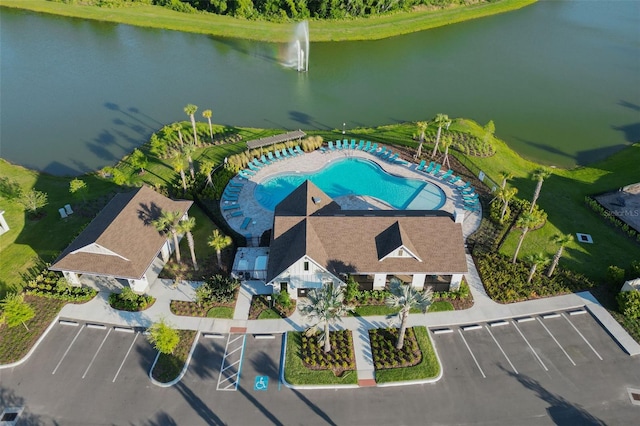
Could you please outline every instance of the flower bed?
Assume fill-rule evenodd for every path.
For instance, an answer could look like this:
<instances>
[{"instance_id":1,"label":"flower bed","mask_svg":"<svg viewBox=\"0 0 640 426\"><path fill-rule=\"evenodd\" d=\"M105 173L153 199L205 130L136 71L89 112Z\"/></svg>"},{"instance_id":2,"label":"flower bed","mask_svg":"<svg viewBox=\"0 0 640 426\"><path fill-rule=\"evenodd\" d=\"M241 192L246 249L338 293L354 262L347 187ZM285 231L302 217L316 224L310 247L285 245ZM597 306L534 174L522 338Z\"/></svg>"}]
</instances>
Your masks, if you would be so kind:
<instances>
[{"instance_id":1,"label":"flower bed","mask_svg":"<svg viewBox=\"0 0 640 426\"><path fill-rule=\"evenodd\" d=\"M94 289L89 287L77 287L69 285L66 279L60 274L56 272L44 269L32 279L28 281L25 287L25 293L38 296L73 302L85 302L94 298L98 292Z\"/></svg>"},{"instance_id":2,"label":"flower bed","mask_svg":"<svg viewBox=\"0 0 640 426\"><path fill-rule=\"evenodd\" d=\"M300 338L300 356L305 367L314 370L331 370L335 376L340 377L347 371L355 369L355 358L352 338L352 334L350 330L344 330L340 331L330 331L331 351L325 353L322 345L318 341L317 335L307 336L303 333Z\"/></svg>"},{"instance_id":3,"label":"flower bed","mask_svg":"<svg viewBox=\"0 0 640 426\"><path fill-rule=\"evenodd\" d=\"M198 304L197 302L189 301L172 300L170 303L171 312L176 315L183 316L203 317L207 317L212 308L218 308L225 307L230 309L233 311L235 307L235 300L228 302L205 302Z\"/></svg>"}]
</instances>

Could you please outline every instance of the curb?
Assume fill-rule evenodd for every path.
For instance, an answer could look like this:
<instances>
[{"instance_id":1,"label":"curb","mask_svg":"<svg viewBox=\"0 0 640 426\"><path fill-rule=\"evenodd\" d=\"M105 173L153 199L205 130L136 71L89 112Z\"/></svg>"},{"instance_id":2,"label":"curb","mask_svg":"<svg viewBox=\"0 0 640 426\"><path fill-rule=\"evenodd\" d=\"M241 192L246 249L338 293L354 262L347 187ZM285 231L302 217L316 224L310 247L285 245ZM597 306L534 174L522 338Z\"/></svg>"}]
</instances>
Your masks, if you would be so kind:
<instances>
[{"instance_id":1,"label":"curb","mask_svg":"<svg viewBox=\"0 0 640 426\"><path fill-rule=\"evenodd\" d=\"M150 380L154 385L159 387L166 388L170 387L178 383L183 377L186 373L188 369L192 356L198 343L201 332L197 331L195 338L189 353L182 370L178 376L173 380L169 382L164 383L156 380L152 377L152 373L160 355L159 351L149 371L148 375Z\"/></svg>"},{"instance_id":2,"label":"curb","mask_svg":"<svg viewBox=\"0 0 640 426\"><path fill-rule=\"evenodd\" d=\"M333 389L337 390L342 389L356 389L361 387L357 384L349 385L294 385L289 383L285 380L284 373L285 366L286 352L288 333L284 332L283 345L281 361L280 368L280 382L290 389L301 390L324 390Z\"/></svg>"},{"instance_id":3,"label":"curb","mask_svg":"<svg viewBox=\"0 0 640 426\"><path fill-rule=\"evenodd\" d=\"M8 364L4 364L0 365L0 370L5 369L12 368L18 366L27 361L29 357L33 354L41 342L55 325L59 320L61 316L57 315L34 344L25 356L21 359L15 362Z\"/></svg>"}]
</instances>

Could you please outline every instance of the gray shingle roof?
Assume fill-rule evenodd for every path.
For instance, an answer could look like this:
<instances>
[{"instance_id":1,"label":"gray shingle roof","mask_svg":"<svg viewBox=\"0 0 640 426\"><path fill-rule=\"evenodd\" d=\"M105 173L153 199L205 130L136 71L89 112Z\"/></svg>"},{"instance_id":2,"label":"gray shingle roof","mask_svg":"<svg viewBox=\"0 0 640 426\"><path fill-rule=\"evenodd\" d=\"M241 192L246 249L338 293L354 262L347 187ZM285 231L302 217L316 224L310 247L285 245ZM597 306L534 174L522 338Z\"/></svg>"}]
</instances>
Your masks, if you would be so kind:
<instances>
[{"instance_id":1,"label":"gray shingle roof","mask_svg":"<svg viewBox=\"0 0 640 426\"><path fill-rule=\"evenodd\" d=\"M151 222L159 217L161 211L178 211L183 214L192 206L192 201L174 201L156 192L148 187L144 186L131 192L118 194L113 198L74 241L67 247L49 269L53 270L111 276L122 278L140 279L158 254L167 239L154 228ZM81 250L93 245L104 248L118 255L110 255L87 252Z\"/></svg>"}]
</instances>

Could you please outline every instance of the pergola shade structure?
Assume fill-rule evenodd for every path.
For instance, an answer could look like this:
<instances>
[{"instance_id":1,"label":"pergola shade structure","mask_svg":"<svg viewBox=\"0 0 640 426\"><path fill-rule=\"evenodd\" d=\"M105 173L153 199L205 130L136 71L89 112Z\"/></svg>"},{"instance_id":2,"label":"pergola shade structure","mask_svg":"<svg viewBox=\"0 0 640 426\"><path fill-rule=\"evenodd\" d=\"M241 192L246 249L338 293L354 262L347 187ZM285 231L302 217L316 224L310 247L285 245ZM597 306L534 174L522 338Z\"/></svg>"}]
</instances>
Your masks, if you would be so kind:
<instances>
[{"instance_id":1,"label":"pergola shade structure","mask_svg":"<svg viewBox=\"0 0 640 426\"><path fill-rule=\"evenodd\" d=\"M300 130L297 130L285 133L263 138L251 140L246 142L249 149L255 149L260 148L265 146L269 146L277 143L281 143L293 140L297 140L299 141L306 136L306 133Z\"/></svg>"}]
</instances>

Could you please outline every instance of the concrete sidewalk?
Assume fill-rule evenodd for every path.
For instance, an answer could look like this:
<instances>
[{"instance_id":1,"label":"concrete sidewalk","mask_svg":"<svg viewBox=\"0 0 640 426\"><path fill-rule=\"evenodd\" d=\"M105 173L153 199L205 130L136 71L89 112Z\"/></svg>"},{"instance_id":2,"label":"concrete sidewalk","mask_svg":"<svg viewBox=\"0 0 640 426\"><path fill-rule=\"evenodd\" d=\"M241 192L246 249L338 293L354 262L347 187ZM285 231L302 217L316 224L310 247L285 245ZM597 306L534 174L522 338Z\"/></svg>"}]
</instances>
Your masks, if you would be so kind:
<instances>
[{"instance_id":1,"label":"concrete sidewalk","mask_svg":"<svg viewBox=\"0 0 640 426\"><path fill-rule=\"evenodd\" d=\"M195 300L195 289L201 283L184 281L175 287L172 280L157 279L149 293L157 298L155 304L145 311L136 313L113 310L108 303L108 294L102 291L90 302L78 305L68 304L60 311L60 317L92 323L103 323L129 327L147 327L162 317L176 328L196 330L205 333L225 333L242 330L249 334L274 334L304 330L310 326L297 311L286 319L260 320L248 320L251 297L255 294L266 294L271 290L258 281L243 282L239 294L233 319L223 319L177 316L170 312L170 300ZM465 276L474 300L474 305L470 309L422 314L410 314L409 326L425 326L433 329L465 324L471 324L522 317L551 312L585 308L599 321L627 353L633 356L640 355L640 346L597 301L589 292L572 294L503 305L492 301L486 294L471 255L467 255L468 272ZM354 330L353 337L358 381L361 386L375 386L375 374L368 332L369 329L387 327L391 324L385 316L346 317L334 328Z\"/></svg>"}]
</instances>

